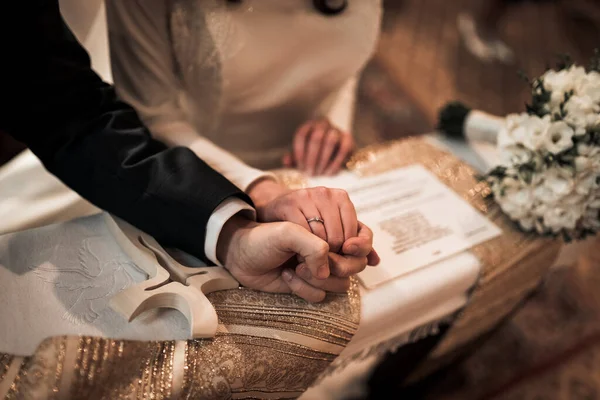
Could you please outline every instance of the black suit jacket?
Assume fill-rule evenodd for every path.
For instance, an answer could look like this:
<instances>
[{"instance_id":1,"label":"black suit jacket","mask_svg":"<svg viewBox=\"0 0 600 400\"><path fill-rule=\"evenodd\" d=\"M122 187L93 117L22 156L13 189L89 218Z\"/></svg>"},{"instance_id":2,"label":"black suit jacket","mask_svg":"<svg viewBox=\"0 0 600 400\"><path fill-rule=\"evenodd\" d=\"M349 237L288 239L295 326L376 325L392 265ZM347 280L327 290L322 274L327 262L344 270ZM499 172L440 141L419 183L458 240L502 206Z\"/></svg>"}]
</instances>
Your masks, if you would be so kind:
<instances>
[{"instance_id":1,"label":"black suit jacket","mask_svg":"<svg viewBox=\"0 0 600 400\"><path fill-rule=\"evenodd\" d=\"M91 70L89 57L62 20L57 0L3 0L0 4L1 37L0 60L0 100L0 128L24 143L40 158L46 168L82 196L97 206L122 218L155 237L164 244L175 246L205 260L204 245L207 222L214 209L224 200L234 195L250 203L245 194L186 148L169 148L152 138L132 108L117 99L114 89ZM36 182L23 182L25 186Z\"/></svg>"}]
</instances>

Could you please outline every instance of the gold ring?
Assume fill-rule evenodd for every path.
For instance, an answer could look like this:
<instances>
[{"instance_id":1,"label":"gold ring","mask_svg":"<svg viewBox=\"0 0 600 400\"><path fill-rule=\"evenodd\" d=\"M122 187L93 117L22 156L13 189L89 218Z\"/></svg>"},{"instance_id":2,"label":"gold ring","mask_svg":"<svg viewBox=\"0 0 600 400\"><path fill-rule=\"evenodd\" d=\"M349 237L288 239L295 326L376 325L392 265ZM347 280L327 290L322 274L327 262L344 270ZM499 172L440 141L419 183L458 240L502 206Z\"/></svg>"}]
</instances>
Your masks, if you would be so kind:
<instances>
[{"instance_id":1,"label":"gold ring","mask_svg":"<svg viewBox=\"0 0 600 400\"><path fill-rule=\"evenodd\" d=\"M317 222L323 224L324 224L324 220L322 218L318 217L312 217L314 218L307 219L307 221L310 225L311 222Z\"/></svg>"}]
</instances>

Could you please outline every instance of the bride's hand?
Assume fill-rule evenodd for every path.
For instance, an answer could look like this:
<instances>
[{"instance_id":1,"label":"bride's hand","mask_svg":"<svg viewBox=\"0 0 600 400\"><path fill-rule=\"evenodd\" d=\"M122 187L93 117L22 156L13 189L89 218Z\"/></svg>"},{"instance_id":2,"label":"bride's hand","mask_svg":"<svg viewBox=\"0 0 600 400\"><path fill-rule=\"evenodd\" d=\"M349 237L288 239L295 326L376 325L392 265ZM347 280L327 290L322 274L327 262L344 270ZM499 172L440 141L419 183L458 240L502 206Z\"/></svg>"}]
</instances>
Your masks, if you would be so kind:
<instances>
[{"instance_id":1,"label":"bride's hand","mask_svg":"<svg viewBox=\"0 0 600 400\"><path fill-rule=\"evenodd\" d=\"M259 222L266 222L290 221L299 225L318 236L328 244L331 252L338 253L345 241L358 235L358 222L355 208L348 195L344 190L321 187L295 190L290 190L271 180L265 179L254 184L248 192L255 204ZM318 219L319 221L307 222L312 219Z\"/></svg>"},{"instance_id":2,"label":"bride's hand","mask_svg":"<svg viewBox=\"0 0 600 400\"><path fill-rule=\"evenodd\" d=\"M293 144L293 153L284 156L283 163L285 167L295 167L305 172L310 175L331 175L336 173L341 169L343 164L348 158L354 146L354 142L352 137L348 132L343 132L334 126L326 119L309 120L296 131Z\"/></svg>"}]
</instances>

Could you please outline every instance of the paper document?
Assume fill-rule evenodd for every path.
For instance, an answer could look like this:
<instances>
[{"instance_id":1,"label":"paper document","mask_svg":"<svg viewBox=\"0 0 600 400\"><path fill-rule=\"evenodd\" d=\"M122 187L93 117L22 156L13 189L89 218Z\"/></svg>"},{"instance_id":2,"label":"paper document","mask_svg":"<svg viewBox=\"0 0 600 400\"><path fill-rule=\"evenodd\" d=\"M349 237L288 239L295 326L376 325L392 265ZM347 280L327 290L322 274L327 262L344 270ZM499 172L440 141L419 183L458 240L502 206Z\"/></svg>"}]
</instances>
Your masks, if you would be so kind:
<instances>
[{"instance_id":1,"label":"paper document","mask_svg":"<svg viewBox=\"0 0 600 400\"><path fill-rule=\"evenodd\" d=\"M420 165L414 165L371 177L361 177L351 172L344 172L334 177L325 177L310 179L311 186L322 186L345 189L354 203L360 221L369 226L374 231L374 245L383 262L377 268L368 268L358 276L368 289L392 279L461 252L501 234L500 229L449 188L442 183L430 172Z\"/></svg>"}]
</instances>

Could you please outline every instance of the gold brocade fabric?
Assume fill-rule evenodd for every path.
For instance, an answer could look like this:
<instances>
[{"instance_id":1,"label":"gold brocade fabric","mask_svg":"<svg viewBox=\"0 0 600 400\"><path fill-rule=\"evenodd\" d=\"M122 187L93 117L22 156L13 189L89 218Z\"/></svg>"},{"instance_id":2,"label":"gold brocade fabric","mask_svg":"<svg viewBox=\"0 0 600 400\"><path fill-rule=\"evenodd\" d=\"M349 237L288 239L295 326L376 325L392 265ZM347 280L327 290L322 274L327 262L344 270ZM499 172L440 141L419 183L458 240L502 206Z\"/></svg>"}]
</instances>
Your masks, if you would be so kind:
<instances>
[{"instance_id":1,"label":"gold brocade fabric","mask_svg":"<svg viewBox=\"0 0 600 400\"><path fill-rule=\"evenodd\" d=\"M143 342L116 340L97 337L56 337L45 340L33 356L24 358L0 354L0 394L7 393L6 399L169 399L296 398L328 367L352 337L358 326L360 311L360 301L357 284L354 280L348 293L343 295L329 294L324 303L310 304L294 296L264 293L246 289L239 289L217 292L207 296L219 314L219 329L214 339L181 341Z\"/></svg>"},{"instance_id":2,"label":"gold brocade fabric","mask_svg":"<svg viewBox=\"0 0 600 400\"><path fill-rule=\"evenodd\" d=\"M353 336L358 326L360 313L358 283L354 281L347 295L329 295L323 303L309 304L294 296L264 293L243 289L216 292L208 296L219 317L219 327L216 337L210 340L149 342L126 341L87 337L56 337L45 340L33 356L24 358L0 354L0 397L6 395L6 399L187 399L296 398L324 372ZM492 328L516 307L537 285L559 250L558 243L521 233L501 213L498 207L486 197L488 193L487 186L478 182L472 169L449 154L420 139L408 139L365 149L357 153L349 163L349 168L361 174L374 174L416 163L423 165L503 230L502 236L477 246L472 250L483 264L481 276L468 304L459 315L449 332L415 376L420 376L439 366L444 357ZM279 171L280 178L291 187L302 187L306 182L300 173ZM383 344L377 348L393 348L393 340L389 347Z\"/></svg>"}]
</instances>

